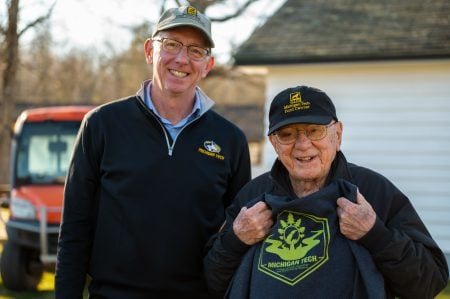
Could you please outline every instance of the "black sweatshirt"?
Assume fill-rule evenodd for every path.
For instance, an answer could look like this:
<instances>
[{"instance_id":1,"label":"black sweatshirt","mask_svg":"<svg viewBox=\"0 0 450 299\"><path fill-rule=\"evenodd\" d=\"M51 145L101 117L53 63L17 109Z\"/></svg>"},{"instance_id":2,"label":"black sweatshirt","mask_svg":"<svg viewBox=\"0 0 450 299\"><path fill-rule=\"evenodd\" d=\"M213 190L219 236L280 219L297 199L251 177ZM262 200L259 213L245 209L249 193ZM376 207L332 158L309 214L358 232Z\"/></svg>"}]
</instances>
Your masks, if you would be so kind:
<instances>
[{"instance_id":1,"label":"black sweatshirt","mask_svg":"<svg viewBox=\"0 0 450 299\"><path fill-rule=\"evenodd\" d=\"M386 297L415 298L419 299L432 298L448 284L448 266L443 253L432 238L407 197L383 176L368 169L347 162L340 151L332 165L327 181L328 187L340 180L345 180L357 186L360 192L373 207L377 215L375 225L357 244L366 248L384 281ZM280 162L276 161L271 171L256 178L246 185L238 194L232 206L227 209L226 223L223 229L211 239L208 246L209 251L204 260L206 278L209 288L220 294L224 294L233 278L233 275L240 275L238 269L249 250L255 250L239 240L232 230L232 223L242 207L259 198L264 194L295 199L296 196L291 187L287 171ZM280 267L278 275L264 268L263 256L259 256L258 263L253 266L252 278L263 273L277 277L277 285L281 281L290 281L285 277L290 277L294 282L292 288L284 288L271 296L268 290L263 298L289 298L297 293L296 287L301 288L303 284L311 288L311 292L304 292L302 298L315 298L316 291L312 288L328 288L327 281L334 280L349 283L347 275L351 274L346 267L339 267L332 271L321 272L320 268L328 263L319 264L317 270L304 277L301 270L289 272L296 265L289 263L271 264L274 270ZM266 286L257 291L258 285L246 285L246 294L253 294L265 290ZM338 251L329 252L331 259L338 259L346 254ZM275 237L270 237L255 247L274 242ZM231 296L235 286L234 279L229 290ZM328 298L336 298L331 287ZM291 244L294 239L295 234L288 234ZM341 298L354 298L350 293ZM282 233L283 227L274 233ZM296 223L297 219L293 217L291 222ZM355 298L367 298L365 295Z\"/></svg>"},{"instance_id":2,"label":"black sweatshirt","mask_svg":"<svg viewBox=\"0 0 450 299\"><path fill-rule=\"evenodd\" d=\"M293 198L286 196L277 196L266 193L249 203L248 207L259 201L264 201L277 217L271 231L265 241L252 246L245 254L233 278L227 297L232 299L263 298L304 298L306 293L308 298L356 298L379 299L385 298L384 283L383 278L376 268L368 251L361 245L344 237L339 231L339 225L336 212L336 198L345 197L356 203L357 187L343 180L339 180L314 193L302 198Z\"/></svg>"},{"instance_id":3,"label":"black sweatshirt","mask_svg":"<svg viewBox=\"0 0 450 299\"><path fill-rule=\"evenodd\" d=\"M203 109L202 114L183 129L173 142L157 118L143 103L143 89L138 95L103 105L88 114L81 127L71 163L65 188L63 217L59 242L56 276L56 299L80 298L87 274L92 277L90 291L92 298L124 299L168 297L179 298L191 296L198 298L208 298L203 277L202 260L205 243L223 222L225 209L242 186L250 180L250 163L248 145L244 134L239 128L210 109L212 101L198 89Z\"/></svg>"}]
</instances>

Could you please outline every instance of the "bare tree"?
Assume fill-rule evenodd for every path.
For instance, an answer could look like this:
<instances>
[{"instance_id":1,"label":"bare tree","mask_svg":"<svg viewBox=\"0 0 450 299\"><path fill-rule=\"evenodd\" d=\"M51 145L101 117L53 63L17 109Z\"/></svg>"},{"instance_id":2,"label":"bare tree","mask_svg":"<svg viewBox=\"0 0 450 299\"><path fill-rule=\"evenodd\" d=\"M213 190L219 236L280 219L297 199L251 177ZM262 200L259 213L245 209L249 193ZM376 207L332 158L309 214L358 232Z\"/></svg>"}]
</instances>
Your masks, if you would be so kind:
<instances>
[{"instance_id":1,"label":"bare tree","mask_svg":"<svg viewBox=\"0 0 450 299\"><path fill-rule=\"evenodd\" d=\"M7 12L7 23L3 26L0 25L0 33L3 38L1 58L4 68L2 71L2 86L0 103L2 112L1 116L0 125L0 182L7 182L8 178L7 174L9 162L10 136L11 125L13 121L13 110L16 99L17 75L20 60L19 53L19 41L21 36L27 31L50 18L53 8L56 3L56 0L45 15L41 16L26 24L23 28L19 28L20 8L19 4L21 0L6 0Z\"/></svg>"},{"instance_id":2,"label":"bare tree","mask_svg":"<svg viewBox=\"0 0 450 299\"><path fill-rule=\"evenodd\" d=\"M37 103L44 99L50 100L54 93L54 89L55 81L58 77L54 73L54 69L58 62L52 53L52 39L49 21L36 28L36 33L32 40L30 41L26 51L20 50L20 64L17 76L18 84L16 99L21 101L25 99L30 102Z\"/></svg>"},{"instance_id":3,"label":"bare tree","mask_svg":"<svg viewBox=\"0 0 450 299\"><path fill-rule=\"evenodd\" d=\"M53 103L63 101L74 103L89 102L98 103L134 92L136 82L148 78L151 74L151 69L142 60L142 45L151 28L151 23L126 28L133 31L135 37L129 49L124 52L115 52L112 46L105 52L112 54L108 57L97 56L89 51L73 50L64 57L59 57L51 53L51 37L48 32L43 31L36 41L41 46L28 56L20 57L20 49L19 40L24 33L49 19L57 0L49 8L47 13L39 17L19 29L19 19L21 8L19 4L20 0L6 0L7 14L7 22L0 22L0 35L5 39L0 45L0 66L3 81L0 87L0 183L8 182L7 173L9 161L10 139L11 124L15 115L14 107L16 102L25 98L36 103ZM191 4L204 13L210 7L217 5L225 4L232 9L227 14L216 17L209 16L213 22L223 22L242 15L252 3L260 0L175 0L176 4L181 5ZM161 12L167 8L169 1L159 0ZM28 58L28 67L19 73L19 66ZM42 85L42 78L46 78L46 83ZM44 66L45 71L37 69ZM29 74L32 69L34 74Z\"/></svg>"}]
</instances>

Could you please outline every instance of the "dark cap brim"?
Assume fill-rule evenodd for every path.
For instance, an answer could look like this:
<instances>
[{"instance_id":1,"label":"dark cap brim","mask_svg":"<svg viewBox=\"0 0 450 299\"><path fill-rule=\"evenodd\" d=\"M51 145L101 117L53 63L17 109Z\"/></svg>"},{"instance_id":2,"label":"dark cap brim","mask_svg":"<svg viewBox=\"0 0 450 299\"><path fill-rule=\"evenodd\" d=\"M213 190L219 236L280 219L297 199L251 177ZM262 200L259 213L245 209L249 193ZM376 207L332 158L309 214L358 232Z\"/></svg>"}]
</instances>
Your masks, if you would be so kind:
<instances>
[{"instance_id":1,"label":"dark cap brim","mask_svg":"<svg viewBox=\"0 0 450 299\"><path fill-rule=\"evenodd\" d=\"M295 117L289 118L278 123L269 128L268 135L272 134L274 132L282 127L292 124L300 123L311 124L328 125L333 119L333 117L329 116L298 116L300 117Z\"/></svg>"}]
</instances>

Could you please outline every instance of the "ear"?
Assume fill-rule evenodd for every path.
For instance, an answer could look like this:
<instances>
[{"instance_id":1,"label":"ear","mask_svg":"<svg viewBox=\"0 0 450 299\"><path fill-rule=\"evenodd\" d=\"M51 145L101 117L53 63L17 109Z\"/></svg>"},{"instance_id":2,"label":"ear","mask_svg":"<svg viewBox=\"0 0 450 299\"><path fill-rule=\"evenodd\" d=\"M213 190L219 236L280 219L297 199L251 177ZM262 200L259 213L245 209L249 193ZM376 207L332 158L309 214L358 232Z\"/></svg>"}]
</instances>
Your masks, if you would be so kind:
<instances>
[{"instance_id":1,"label":"ear","mask_svg":"<svg viewBox=\"0 0 450 299\"><path fill-rule=\"evenodd\" d=\"M149 37L144 43L144 51L145 57L147 64L152 64L153 60L152 61L153 51L153 44L151 39Z\"/></svg>"},{"instance_id":2,"label":"ear","mask_svg":"<svg viewBox=\"0 0 450 299\"><path fill-rule=\"evenodd\" d=\"M210 56L203 70L202 75L203 80L211 70L215 64L215 58L212 56Z\"/></svg>"},{"instance_id":3,"label":"ear","mask_svg":"<svg viewBox=\"0 0 450 299\"><path fill-rule=\"evenodd\" d=\"M269 137L269 141L270 141L274 149L277 154L277 156L279 151L278 146L278 144L275 139L275 136L272 134L267 137Z\"/></svg>"},{"instance_id":4,"label":"ear","mask_svg":"<svg viewBox=\"0 0 450 299\"><path fill-rule=\"evenodd\" d=\"M336 126L336 151L340 151L340 149L342 141L343 129L343 125L341 121L337 122L335 126Z\"/></svg>"}]
</instances>

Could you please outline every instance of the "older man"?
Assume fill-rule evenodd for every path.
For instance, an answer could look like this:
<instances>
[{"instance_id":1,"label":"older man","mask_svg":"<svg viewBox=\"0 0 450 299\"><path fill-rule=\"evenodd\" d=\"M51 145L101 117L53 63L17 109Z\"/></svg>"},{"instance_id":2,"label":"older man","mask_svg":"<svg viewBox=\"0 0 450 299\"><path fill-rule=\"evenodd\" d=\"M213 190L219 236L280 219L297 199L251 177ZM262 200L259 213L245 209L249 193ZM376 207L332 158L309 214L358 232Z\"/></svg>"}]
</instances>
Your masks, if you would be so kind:
<instances>
[{"instance_id":1,"label":"older man","mask_svg":"<svg viewBox=\"0 0 450 299\"><path fill-rule=\"evenodd\" d=\"M211 239L209 252L204 260L207 281L211 289L232 298L432 298L447 285L448 269L444 255L430 235L408 198L387 179L374 171L347 162L340 148L342 140L343 125L338 119L333 103L323 91L305 86L298 86L281 91L271 103L269 118L269 139L278 156L271 170L248 183L237 196L233 204L227 211L227 219L220 232Z\"/></svg>"}]
</instances>

